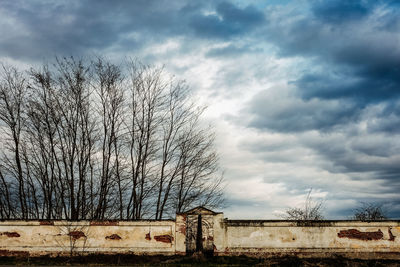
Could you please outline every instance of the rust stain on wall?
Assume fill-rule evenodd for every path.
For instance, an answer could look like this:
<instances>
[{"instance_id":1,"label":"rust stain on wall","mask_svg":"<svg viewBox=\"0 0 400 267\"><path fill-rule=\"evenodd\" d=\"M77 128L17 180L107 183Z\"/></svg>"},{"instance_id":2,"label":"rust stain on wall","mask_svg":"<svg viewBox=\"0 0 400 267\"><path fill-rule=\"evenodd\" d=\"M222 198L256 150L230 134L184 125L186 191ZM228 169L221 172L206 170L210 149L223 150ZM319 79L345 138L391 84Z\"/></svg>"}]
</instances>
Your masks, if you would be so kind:
<instances>
[{"instance_id":1,"label":"rust stain on wall","mask_svg":"<svg viewBox=\"0 0 400 267\"><path fill-rule=\"evenodd\" d=\"M40 221L39 224L42 225L54 225L54 221L50 221L46 220L48 221Z\"/></svg>"},{"instance_id":2,"label":"rust stain on wall","mask_svg":"<svg viewBox=\"0 0 400 267\"><path fill-rule=\"evenodd\" d=\"M118 226L119 224L119 222L117 221L91 221L90 224L90 226Z\"/></svg>"},{"instance_id":3,"label":"rust stain on wall","mask_svg":"<svg viewBox=\"0 0 400 267\"><path fill-rule=\"evenodd\" d=\"M388 229L389 237L389 241L395 241L396 236L393 235L391 231L391 228Z\"/></svg>"},{"instance_id":4,"label":"rust stain on wall","mask_svg":"<svg viewBox=\"0 0 400 267\"><path fill-rule=\"evenodd\" d=\"M182 235L186 235L186 225L182 225L178 227L178 232L184 234Z\"/></svg>"},{"instance_id":5,"label":"rust stain on wall","mask_svg":"<svg viewBox=\"0 0 400 267\"><path fill-rule=\"evenodd\" d=\"M114 240L121 240L122 238L117 234L113 234L109 236L104 237L107 239Z\"/></svg>"},{"instance_id":6,"label":"rust stain on wall","mask_svg":"<svg viewBox=\"0 0 400 267\"><path fill-rule=\"evenodd\" d=\"M86 235L81 231L72 231L67 235L71 236L74 240L76 240L82 237L86 237Z\"/></svg>"},{"instance_id":7,"label":"rust stain on wall","mask_svg":"<svg viewBox=\"0 0 400 267\"><path fill-rule=\"evenodd\" d=\"M16 232L3 232L1 233L0 234L0 235L4 235L10 238L16 237L20 237L20 234Z\"/></svg>"},{"instance_id":8,"label":"rust stain on wall","mask_svg":"<svg viewBox=\"0 0 400 267\"><path fill-rule=\"evenodd\" d=\"M379 240L383 238L383 234L381 230L379 229L378 231L372 232L362 232L356 229L351 229L347 230L342 230L338 233L338 237L341 238L346 238L364 240L366 241L371 240Z\"/></svg>"},{"instance_id":9,"label":"rust stain on wall","mask_svg":"<svg viewBox=\"0 0 400 267\"><path fill-rule=\"evenodd\" d=\"M154 236L154 239L159 242L170 243L172 243L173 239L173 237L169 235L157 235L159 236Z\"/></svg>"},{"instance_id":10,"label":"rust stain on wall","mask_svg":"<svg viewBox=\"0 0 400 267\"><path fill-rule=\"evenodd\" d=\"M151 239L151 237L150 232L146 234L145 239L150 241Z\"/></svg>"},{"instance_id":11,"label":"rust stain on wall","mask_svg":"<svg viewBox=\"0 0 400 267\"><path fill-rule=\"evenodd\" d=\"M186 221L187 219L187 214L180 214L182 217L182 221Z\"/></svg>"}]
</instances>

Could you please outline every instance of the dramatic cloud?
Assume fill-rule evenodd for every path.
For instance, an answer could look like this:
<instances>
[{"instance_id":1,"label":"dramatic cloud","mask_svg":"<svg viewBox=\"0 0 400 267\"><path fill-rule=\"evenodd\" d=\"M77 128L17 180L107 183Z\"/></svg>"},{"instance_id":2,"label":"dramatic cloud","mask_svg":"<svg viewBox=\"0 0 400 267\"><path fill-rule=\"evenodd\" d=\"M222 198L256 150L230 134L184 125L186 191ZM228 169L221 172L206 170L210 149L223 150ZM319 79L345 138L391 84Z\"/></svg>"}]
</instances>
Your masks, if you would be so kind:
<instances>
[{"instance_id":1,"label":"dramatic cloud","mask_svg":"<svg viewBox=\"0 0 400 267\"><path fill-rule=\"evenodd\" d=\"M309 189L313 187L314 197L324 200L325 214L328 218L347 218L360 201L372 201L383 203L392 217L400 218L400 87L400 5L395 1L371 0L349 1L332 0L276 1L214 1L152 0L122 1L88 0L82 1L6 0L0 3L0 61L24 67L50 60L56 55L90 56L100 54L117 61L129 57L137 57L151 64L165 64L167 70L179 77L186 79L199 103L208 105L205 120L215 126L221 162L227 182L226 195L228 199L227 216L239 218L271 218L278 216L288 207L302 204Z\"/></svg>"},{"instance_id":2,"label":"dramatic cloud","mask_svg":"<svg viewBox=\"0 0 400 267\"><path fill-rule=\"evenodd\" d=\"M266 28L266 35L279 49L280 55L289 57L298 56L309 59L309 67L300 78L292 81L298 88L299 94L306 99L318 98L325 99L351 98L361 102L373 102L390 99L399 97L400 73L400 38L398 34L400 30L398 6L394 6L373 1L369 2L319 1L315 5L310 7L311 13L301 13L297 10L289 11L285 10L281 11L280 16L275 16Z\"/></svg>"},{"instance_id":3,"label":"dramatic cloud","mask_svg":"<svg viewBox=\"0 0 400 267\"><path fill-rule=\"evenodd\" d=\"M256 26L262 23L264 19L263 13L251 6L249 6L243 9L238 8L232 4L227 2L223 2L217 5L215 14L203 15L194 15L190 20L190 24L198 35L202 37L213 38L221 38L226 39L232 36L246 33L252 30Z\"/></svg>"}]
</instances>

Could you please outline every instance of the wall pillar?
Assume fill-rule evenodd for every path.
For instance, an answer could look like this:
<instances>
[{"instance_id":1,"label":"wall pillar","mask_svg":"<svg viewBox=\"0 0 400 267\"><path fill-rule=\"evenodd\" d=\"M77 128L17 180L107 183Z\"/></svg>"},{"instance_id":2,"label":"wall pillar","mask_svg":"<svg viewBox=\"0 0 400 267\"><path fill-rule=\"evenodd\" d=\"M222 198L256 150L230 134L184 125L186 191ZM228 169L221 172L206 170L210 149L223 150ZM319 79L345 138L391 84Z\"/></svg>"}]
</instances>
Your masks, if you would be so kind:
<instances>
[{"instance_id":1,"label":"wall pillar","mask_svg":"<svg viewBox=\"0 0 400 267\"><path fill-rule=\"evenodd\" d=\"M224 215L223 213L219 213L215 215L214 216L214 253L217 254L219 253L217 252L221 252L225 251L226 247L226 233L224 219Z\"/></svg>"},{"instance_id":2,"label":"wall pillar","mask_svg":"<svg viewBox=\"0 0 400 267\"><path fill-rule=\"evenodd\" d=\"M186 253L186 218L187 218L186 214L177 214L176 217L176 221L175 232L176 230L175 237L175 248L176 254L181 255L185 255Z\"/></svg>"}]
</instances>

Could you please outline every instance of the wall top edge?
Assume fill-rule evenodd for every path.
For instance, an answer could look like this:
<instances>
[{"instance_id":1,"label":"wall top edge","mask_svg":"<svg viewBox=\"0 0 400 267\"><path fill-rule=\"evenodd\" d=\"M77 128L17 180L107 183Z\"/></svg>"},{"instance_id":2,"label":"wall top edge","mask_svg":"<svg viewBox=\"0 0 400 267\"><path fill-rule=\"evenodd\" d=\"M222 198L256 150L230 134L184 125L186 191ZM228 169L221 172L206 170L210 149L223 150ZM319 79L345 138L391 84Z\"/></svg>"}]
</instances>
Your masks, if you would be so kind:
<instances>
[{"instance_id":1,"label":"wall top edge","mask_svg":"<svg viewBox=\"0 0 400 267\"><path fill-rule=\"evenodd\" d=\"M349 222L395 222L399 223L400 221L400 220L352 220L292 220L270 219L272 220L266 219L267 220L261 219L231 219L225 218L224 221L229 222L309 222L320 223Z\"/></svg>"},{"instance_id":2,"label":"wall top edge","mask_svg":"<svg viewBox=\"0 0 400 267\"><path fill-rule=\"evenodd\" d=\"M109 221L95 221L81 220L77 221L57 220L0 220L0 226L4 226L8 225L10 226L15 225L24 226L22 225L31 226L71 226L75 225L86 226L130 226L151 225L173 225L177 222L174 220L152 220L118 221L111 220Z\"/></svg>"},{"instance_id":3,"label":"wall top edge","mask_svg":"<svg viewBox=\"0 0 400 267\"><path fill-rule=\"evenodd\" d=\"M160 220L152 219L132 220L65 220L55 219L47 220L27 219L8 219L6 220L0 220L0 223L5 222L70 222L68 223L75 222L89 222L87 223L96 222L126 222L130 223L135 222L175 222L175 219L164 219Z\"/></svg>"},{"instance_id":4,"label":"wall top edge","mask_svg":"<svg viewBox=\"0 0 400 267\"><path fill-rule=\"evenodd\" d=\"M228 226L255 226L253 227L262 226L288 226L311 227L317 227L350 226L352 225L357 226L400 226L400 220L382 220L370 221L348 220L332 220L310 221L284 220L232 220L224 219L224 223Z\"/></svg>"}]
</instances>

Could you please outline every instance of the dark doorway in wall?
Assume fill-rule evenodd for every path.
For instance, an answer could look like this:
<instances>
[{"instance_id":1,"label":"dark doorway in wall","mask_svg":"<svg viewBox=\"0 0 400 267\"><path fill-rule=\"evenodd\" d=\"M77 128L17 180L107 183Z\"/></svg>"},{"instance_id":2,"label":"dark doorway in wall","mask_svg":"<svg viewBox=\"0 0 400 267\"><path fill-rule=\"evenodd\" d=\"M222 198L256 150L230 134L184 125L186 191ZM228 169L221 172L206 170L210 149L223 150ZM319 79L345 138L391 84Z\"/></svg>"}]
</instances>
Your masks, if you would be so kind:
<instances>
[{"instance_id":1,"label":"dark doorway in wall","mask_svg":"<svg viewBox=\"0 0 400 267\"><path fill-rule=\"evenodd\" d=\"M214 229L213 227L214 217L217 213L214 212L203 207L198 207L185 213L186 215L186 249L187 253L201 252L207 254L212 254L214 249Z\"/></svg>"}]
</instances>

